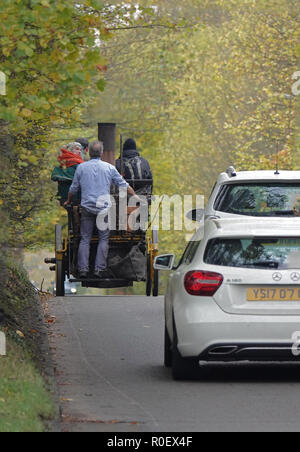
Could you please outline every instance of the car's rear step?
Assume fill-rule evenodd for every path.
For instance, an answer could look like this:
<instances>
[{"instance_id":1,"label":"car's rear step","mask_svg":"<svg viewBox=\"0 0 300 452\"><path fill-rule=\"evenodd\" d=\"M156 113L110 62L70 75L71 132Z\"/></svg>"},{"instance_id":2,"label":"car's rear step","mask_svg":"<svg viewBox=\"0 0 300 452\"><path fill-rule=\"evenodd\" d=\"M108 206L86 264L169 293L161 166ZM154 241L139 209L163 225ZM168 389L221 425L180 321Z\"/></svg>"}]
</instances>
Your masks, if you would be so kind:
<instances>
[{"instance_id":1,"label":"car's rear step","mask_svg":"<svg viewBox=\"0 0 300 452\"><path fill-rule=\"evenodd\" d=\"M82 287L89 288L87 287L94 288L104 288L102 289L116 288L131 287L133 286L133 282L131 281L119 279L110 279L88 278L86 279L70 279L71 284L72 283L81 283Z\"/></svg>"}]
</instances>

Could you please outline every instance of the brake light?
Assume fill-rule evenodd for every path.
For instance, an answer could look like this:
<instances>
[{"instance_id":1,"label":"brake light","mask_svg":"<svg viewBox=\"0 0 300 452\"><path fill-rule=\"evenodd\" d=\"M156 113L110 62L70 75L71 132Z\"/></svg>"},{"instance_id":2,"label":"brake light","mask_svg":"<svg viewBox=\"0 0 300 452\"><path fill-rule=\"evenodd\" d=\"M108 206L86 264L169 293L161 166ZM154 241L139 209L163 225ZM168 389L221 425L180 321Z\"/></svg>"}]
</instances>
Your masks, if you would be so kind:
<instances>
[{"instance_id":1,"label":"brake light","mask_svg":"<svg viewBox=\"0 0 300 452\"><path fill-rule=\"evenodd\" d=\"M223 276L220 274L212 272L200 271L192 271L187 273L185 277L184 284L186 290L190 295L199 296L205 296L210 297L214 295L222 284L223 282Z\"/></svg>"}]
</instances>

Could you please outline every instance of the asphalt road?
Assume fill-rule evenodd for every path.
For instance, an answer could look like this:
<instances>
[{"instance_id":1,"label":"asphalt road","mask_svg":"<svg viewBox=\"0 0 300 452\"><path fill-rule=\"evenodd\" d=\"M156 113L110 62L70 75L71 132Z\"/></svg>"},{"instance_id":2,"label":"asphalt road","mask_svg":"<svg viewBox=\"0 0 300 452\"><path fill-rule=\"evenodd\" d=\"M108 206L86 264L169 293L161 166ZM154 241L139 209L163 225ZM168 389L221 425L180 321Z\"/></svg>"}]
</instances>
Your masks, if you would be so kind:
<instances>
[{"instance_id":1,"label":"asphalt road","mask_svg":"<svg viewBox=\"0 0 300 452\"><path fill-rule=\"evenodd\" d=\"M196 379L188 382L174 382L168 369L163 368L163 298L127 297L68 297L64 299L55 299L49 302L50 314L55 317L50 329L51 341L62 408L62 430L80 432L140 432L269 431L300 431L300 365L288 366L269 365L265 366L219 366L208 368L205 380Z\"/></svg>"}]
</instances>

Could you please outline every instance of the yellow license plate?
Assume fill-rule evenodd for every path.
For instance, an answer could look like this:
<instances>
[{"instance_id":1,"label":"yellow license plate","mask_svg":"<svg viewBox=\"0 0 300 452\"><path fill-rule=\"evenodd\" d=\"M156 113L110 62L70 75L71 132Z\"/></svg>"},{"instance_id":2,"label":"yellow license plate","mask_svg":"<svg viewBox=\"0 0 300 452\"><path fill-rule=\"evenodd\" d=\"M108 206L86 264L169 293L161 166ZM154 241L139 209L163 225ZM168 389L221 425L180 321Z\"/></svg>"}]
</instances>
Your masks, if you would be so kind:
<instances>
[{"instance_id":1,"label":"yellow license plate","mask_svg":"<svg viewBox=\"0 0 300 452\"><path fill-rule=\"evenodd\" d=\"M278 288L252 288L247 289L247 301L285 301L289 302L296 301L300 301L300 287L282 287Z\"/></svg>"}]
</instances>

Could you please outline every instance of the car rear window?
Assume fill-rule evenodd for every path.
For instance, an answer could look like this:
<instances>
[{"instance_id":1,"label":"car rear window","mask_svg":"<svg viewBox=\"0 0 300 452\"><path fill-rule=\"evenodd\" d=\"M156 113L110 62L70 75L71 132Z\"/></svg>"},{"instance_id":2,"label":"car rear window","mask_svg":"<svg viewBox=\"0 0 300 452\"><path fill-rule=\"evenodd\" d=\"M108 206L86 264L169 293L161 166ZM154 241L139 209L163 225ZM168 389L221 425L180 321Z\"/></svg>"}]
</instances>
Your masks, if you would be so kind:
<instances>
[{"instance_id":1,"label":"car rear window","mask_svg":"<svg viewBox=\"0 0 300 452\"><path fill-rule=\"evenodd\" d=\"M238 183L223 186L214 206L215 210L233 214L257 216L300 216L300 183Z\"/></svg>"},{"instance_id":2,"label":"car rear window","mask_svg":"<svg viewBox=\"0 0 300 452\"><path fill-rule=\"evenodd\" d=\"M212 265L230 267L238 267L266 269L270 268L279 269L289 269L300 268L300 238L257 238L253 239L241 238L232 239L218 238L209 241L207 245L204 257L204 263Z\"/></svg>"}]
</instances>

